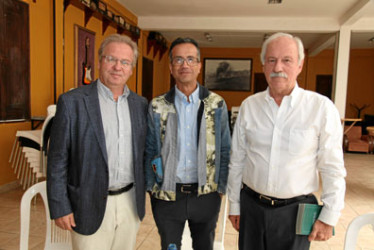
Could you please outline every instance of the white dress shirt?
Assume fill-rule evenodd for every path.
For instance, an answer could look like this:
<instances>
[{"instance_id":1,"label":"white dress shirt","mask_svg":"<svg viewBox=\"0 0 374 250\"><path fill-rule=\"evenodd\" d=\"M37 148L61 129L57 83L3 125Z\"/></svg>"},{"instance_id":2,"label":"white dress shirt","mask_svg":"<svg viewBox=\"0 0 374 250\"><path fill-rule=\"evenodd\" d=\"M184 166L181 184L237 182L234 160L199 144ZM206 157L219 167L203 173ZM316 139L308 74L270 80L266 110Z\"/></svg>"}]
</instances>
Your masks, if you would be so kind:
<instances>
[{"instance_id":1,"label":"white dress shirt","mask_svg":"<svg viewBox=\"0 0 374 250\"><path fill-rule=\"evenodd\" d=\"M200 103L199 94L199 88L198 85L194 92L188 97L189 101L187 100L187 96L183 93L175 86L175 105L178 115L178 138L177 142L178 148L178 154L179 158L178 160L176 180L177 183L198 183L198 176L197 157L198 153L197 140L197 115Z\"/></svg>"},{"instance_id":2,"label":"white dress shirt","mask_svg":"<svg viewBox=\"0 0 374 250\"><path fill-rule=\"evenodd\" d=\"M276 104L274 99L269 95L269 90L250 96L242 103L235 126L232 141L232 149L229 167L228 192L230 203L230 215L240 215L240 193L242 182L255 191L265 195L283 199L309 194L319 190L319 175L321 176L323 188L321 199L324 206L319 219L327 224L336 225L344 206L345 180L346 172L344 166L342 147L342 128L338 111L332 102L327 98L314 92L303 90L296 85L290 96L284 97L280 106Z\"/></svg>"},{"instance_id":3,"label":"white dress shirt","mask_svg":"<svg viewBox=\"0 0 374 250\"><path fill-rule=\"evenodd\" d=\"M119 96L117 101L114 100L111 90L98 80L98 92L103 125L108 159L109 181L109 190L113 190L121 188L129 184L134 182L134 175L132 153L132 132L129 108L128 103L128 98L130 92L127 86L125 84L123 95Z\"/></svg>"}]
</instances>

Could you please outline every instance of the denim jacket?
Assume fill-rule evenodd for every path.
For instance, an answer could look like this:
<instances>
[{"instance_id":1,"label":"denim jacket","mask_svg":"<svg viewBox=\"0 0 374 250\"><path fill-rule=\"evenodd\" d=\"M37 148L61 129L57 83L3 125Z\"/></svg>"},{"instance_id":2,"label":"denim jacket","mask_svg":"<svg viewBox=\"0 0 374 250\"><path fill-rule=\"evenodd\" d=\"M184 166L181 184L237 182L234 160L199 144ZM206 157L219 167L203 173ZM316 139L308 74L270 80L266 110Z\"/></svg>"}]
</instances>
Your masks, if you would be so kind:
<instances>
[{"instance_id":1,"label":"denim jacket","mask_svg":"<svg viewBox=\"0 0 374 250\"><path fill-rule=\"evenodd\" d=\"M148 113L148 128L146 142L145 164L146 186L147 191L151 191L153 196L156 198L169 201L174 201L176 197L175 193L176 185L176 169L178 161L177 139L178 137L178 114L174 105L175 93L175 86L167 93L153 99L149 106ZM223 194L226 192L229 158L231 143L227 109L224 99L220 96L214 93L209 91L203 86L199 86L199 97L201 101L198 112L198 143L197 141L198 153L197 159L198 165L198 195L206 194L217 191ZM160 182L156 182L156 177L151 165L152 159L161 156L162 164L162 173L163 177Z\"/></svg>"}]
</instances>

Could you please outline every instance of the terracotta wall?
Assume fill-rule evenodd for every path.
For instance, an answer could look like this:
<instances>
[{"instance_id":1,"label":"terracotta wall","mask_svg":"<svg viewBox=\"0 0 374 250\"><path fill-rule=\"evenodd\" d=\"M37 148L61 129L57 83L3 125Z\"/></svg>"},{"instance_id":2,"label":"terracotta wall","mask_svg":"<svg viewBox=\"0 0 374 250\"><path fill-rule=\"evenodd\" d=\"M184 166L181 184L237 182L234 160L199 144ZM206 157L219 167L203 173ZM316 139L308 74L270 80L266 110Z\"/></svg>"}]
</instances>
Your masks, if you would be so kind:
<instances>
[{"instance_id":1,"label":"terracotta wall","mask_svg":"<svg viewBox=\"0 0 374 250\"><path fill-rule=\"evenodd\" d=\"M320 53L316 56L308 58L304 65L304 67L306 70L306 82L305 87L306 89L315 91L316 89L316 76L319 75L333 75L334 65L334 50L325 50Z\"/></svg>"},{"instance_id":2,"label":"terracotta wall","mask_svg":"<svg viewBox=\"0 0 374 250\"><path fill-rule=\"evenodd\" d=\"M357 118L357 110L350 105L355 103L359 108L366 104L370 106L361 112L361 119L366 114L374 114L374 49L351 49L348 82L348 91L346 109L346 118ZM254 82L254 73L258 73L262 72L262 66L260 60L260 49L246 48L201 48L201 60L204 61L204 58L252 58L253 62L251 90L247 92L229 91L214 91L225 98L229 109L233 106L239 106L246 97L253 94ZM316 75L333 75L334 67L334 50L325 50L313 57L306 57L304 64L303 70L298 78L299 85L303 88L314 91L316 90ZM203 84L203 75L204 67L202 67L202 72L198 77L199 82Z\"/></svg>"},{"instance_id":3,"label":"terracotta wall","mask_svg":"<svg viewBox=\"0 0 374 250\"><path fill-rule=\"evenodd\" d=\"M142 53L144 57L153 61L153 97L163 94L169 90L170 82L170 75L168 55L168 51L164 52L160 59L160 51L157 51L155 55L154 51L154 47L151 46L149 50L147 49L148 47L147 40L149 32L143 32L143 36L142 45L143 50Z\"/></svg>"},{"instance_id":4,"label":"terracotta wall","mask_svg":"<svg viewBox=\"0 0 374 250\"><path fill-rule=\"evenodd\" d=\"M203 84L204 60L206 58L252 58L252 68L251 87L251 91L241 92L243 91L213 91L215 92L223 97L225 100L229 110L233 106L240 106L243 100L254 92L254 73L262 73L262 65L260 59L260 55L261 49L253 48L201 48L201 60L203 64L201 72L198 79L201 84ZM299 85L304 88L305 86L306 71L305 66L298 79Z\"/></svg>"},{"instance_id":5,"label":"terracotta wall","mask_svg":"<svg viewBox=\"0 0 374 250\"><path fill-rule=\"evenodd\" d=\"M63 93L72 88L76 87L74 84L75 74L74 70L76 66L74 63L75 57L75 35L74 35L76 24L95 33L95 77L98 78L98 72L97 68L98 64L98 52L99 46L105 37L109 35L117 32L116 25L109 25L103 34L102 22L101 19L96 17L95 15L91 17L85 26L85 13L81 6L83 5L70 4L67 8L64 14L64 27L65 33L63 34L65 43L64 72L64 79L62 89ZM115 0L106 0L107 7L116 13L123 16L135 26L137 23L137 17L128 11ZM136 69L129 80L128 85L131 90L136 91Z\"/></svg>"},{"instance_id":6,"label":"terracotta wall","mask_svg":"<svg viewBox=\"0 0 374 250\"><path fill-rule=\"evenodd\" d=\"M363 118L365 114L369 114L374 115L374 49L367 49L363 50L359 49L354 49L356 50L351 50L349 70L348 81L348 91L346 106L346 117L353 118L357 118L357 110L350 105L355 104L356 106L361 107L366 104L370 106L361 112L361 118Z\"/></svg>"}]
</instances>

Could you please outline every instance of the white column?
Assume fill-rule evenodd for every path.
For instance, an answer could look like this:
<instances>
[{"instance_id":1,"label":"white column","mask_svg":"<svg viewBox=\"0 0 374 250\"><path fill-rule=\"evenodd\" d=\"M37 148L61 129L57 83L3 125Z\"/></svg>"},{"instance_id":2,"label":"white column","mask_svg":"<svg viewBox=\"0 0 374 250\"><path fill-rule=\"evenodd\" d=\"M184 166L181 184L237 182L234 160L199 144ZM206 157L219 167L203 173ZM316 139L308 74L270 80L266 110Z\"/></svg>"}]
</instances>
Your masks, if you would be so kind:
<instances>
[{"instance_id":1,"label":"white column","mask_svg":"<svg viewBox=\"0 0 374 250\"><path fill-rule=\"evenodd\" d=\"M350 48L351 32L351 28L346 26L341 26L339 33L338 31L335 47L335 67L334 76L333 97L332 97L335 104L339 111L340 117L343 118L345 117L346 102L347 96L348 74L349 64Z\"/></svg>"}]
</instances>

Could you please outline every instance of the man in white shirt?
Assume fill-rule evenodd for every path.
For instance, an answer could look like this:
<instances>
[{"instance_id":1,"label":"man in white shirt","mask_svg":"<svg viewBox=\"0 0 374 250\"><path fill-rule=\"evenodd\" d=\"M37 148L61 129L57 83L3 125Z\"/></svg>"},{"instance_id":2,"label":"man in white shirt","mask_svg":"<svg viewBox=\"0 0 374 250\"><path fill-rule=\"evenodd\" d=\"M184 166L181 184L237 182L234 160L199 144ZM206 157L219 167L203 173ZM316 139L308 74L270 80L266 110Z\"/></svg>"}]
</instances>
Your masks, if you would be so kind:
<instances>
[{"instance_id":1,"label":"man in white shirt","mask_svg":"<svg viewBox=\"0 0 374 250\"><path fill-rule=\"evenodd\" d=\"M265 41L262 48L261 59L268 86L266 91L251 96L242 102L235 126L232 141L232 150L229 167L228 191L230 204L230 213L229 218L233 225L239 232L239 249L274 250L309 249L311 240L324 241L332 237L333 227L337 222L344 206L345 180L346 172L344 166L342 147L342 130L339 114L335 106L329 99L314 92L304 90L299 87L296 80L302 70L304 59L304 49L300 39L285 33L276 33ZM295 235L296 217L299 203L318 203L316 197L311 193L319 190L319 176L321 176L323 189L321 197L323 208L309 236Z\"/></svg>"}]
</instances>

